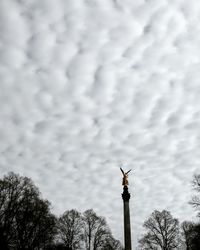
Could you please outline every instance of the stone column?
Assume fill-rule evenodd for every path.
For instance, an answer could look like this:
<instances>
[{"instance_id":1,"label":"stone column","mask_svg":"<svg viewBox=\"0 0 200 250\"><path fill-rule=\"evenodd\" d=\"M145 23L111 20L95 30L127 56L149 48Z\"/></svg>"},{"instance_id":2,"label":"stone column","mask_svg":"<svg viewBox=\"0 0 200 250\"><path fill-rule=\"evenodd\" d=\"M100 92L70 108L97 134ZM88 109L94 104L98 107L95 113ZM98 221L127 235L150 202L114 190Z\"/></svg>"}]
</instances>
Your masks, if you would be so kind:
<instances>
[{"instance_id":1,"label":"stone column","mask_svg":"<svg viewBox=\"0 0 200 250\"><path fill-rule=\"evenodd\" d=\"M122 195L124 206L124 236L125 250L129 250L133 249L131 247L131 231L130 216L129 205L130 193L128 191L128 187L126 186L124 186L124 190Z\"/></svg>"}]
</instances>

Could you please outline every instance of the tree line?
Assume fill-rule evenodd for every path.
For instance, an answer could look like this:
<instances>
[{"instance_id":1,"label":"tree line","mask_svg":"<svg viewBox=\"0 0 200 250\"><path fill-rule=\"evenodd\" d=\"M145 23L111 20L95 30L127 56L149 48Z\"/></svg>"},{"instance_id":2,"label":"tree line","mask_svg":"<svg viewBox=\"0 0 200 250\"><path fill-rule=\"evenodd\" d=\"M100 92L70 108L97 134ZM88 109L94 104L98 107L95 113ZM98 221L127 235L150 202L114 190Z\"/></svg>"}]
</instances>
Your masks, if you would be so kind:
<instances>
[{"instance_id":1,"label":"tree line","mask_svg":"<svg viewBox=\"0 0 200 250\"><path fill-rule=\"evenodd\" d=\"M0 181L0 249L5 250L67 250L122 250L122 246L120 242L114 238L105 218L98 216L92 209L86 210L83 214L74 209L65 212L60 217L56 217L51 211L49 201L42 198L38 188L34 184L30 178L24 177L14 173L10 173L2 178Z\"/></svg>"},{"instance_id":2,"label":"tree line","mask_svg":"<svg viewBox=\"0 0 200 250\"><path fill-rule=\"evenodd\" d=\"M170 212L166 210L160 211L157 210L153 211L149 218L145 221L143 225L145 232L139 241L139 246L138 246L140 250L200 250L200 220L199 222L200 214L200 175L195 175L192 182L194 190L196 191L196 195L194 195L189 203L198 211L197 218L197 222L187 221L183 221L181 224L177 219L172 216Z\"/></svg>"},{"instance_id":3,"label":"tree line","mask_svg":"<svg viewBox=\"0 0 200 250\"><path fill-rule=\"evenodd\" d=\"M66 211L59 217L55 216L51 211L51 207L49 201L42 198L38 188L34 184L30 178L24 177L14 173L9 173L0 180L0 249L5 250L122 250L123 248L119 240L114 238L105 218L98 216L91 208L82 213L74 209ZM199 220L200 214L200 175L195 175L193 179L193 186L197 194L193 196L190 203L198 211L197 218L197 222L187 221L180 222L172 216L170 212L166 210L161 211L155 210L143 224L145 232L139 240L138 248L141 250L200 250L200 224Z\"/></svg>"}]
</instances>

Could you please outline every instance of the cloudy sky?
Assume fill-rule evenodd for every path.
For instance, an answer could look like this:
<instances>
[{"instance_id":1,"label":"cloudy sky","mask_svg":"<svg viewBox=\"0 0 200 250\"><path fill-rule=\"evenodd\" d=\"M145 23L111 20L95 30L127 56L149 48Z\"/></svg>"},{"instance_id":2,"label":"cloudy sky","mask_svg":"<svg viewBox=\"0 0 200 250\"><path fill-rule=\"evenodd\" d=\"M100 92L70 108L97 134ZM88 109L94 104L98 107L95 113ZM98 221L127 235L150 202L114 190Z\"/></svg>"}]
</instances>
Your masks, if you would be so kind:
<instances>
[{"instance_id":1,"label":"cloudy sky","mask_svg":"<svg viewBox=\"0 0 200 250\"><path fill-rule=\"evenodd\" d=\"M200 82L200 2L196 0L185 1L181 0L62 0L0 0L0 170L1 176L11 171L31 177L42 193L52 204L53 211L58 215L68 209L77 208L80 212L92 207L99 215L105 216L115 236L119 239L123 240L122 193L120 166L134 170L129 177L131 196L130 205L134 244L141 233L142 223L154 209L169 209L173 215L181 220L190 219L196 214L188 204L192 192L190 183L194 173L200 173Z\"/></svg>"}]
</instances>

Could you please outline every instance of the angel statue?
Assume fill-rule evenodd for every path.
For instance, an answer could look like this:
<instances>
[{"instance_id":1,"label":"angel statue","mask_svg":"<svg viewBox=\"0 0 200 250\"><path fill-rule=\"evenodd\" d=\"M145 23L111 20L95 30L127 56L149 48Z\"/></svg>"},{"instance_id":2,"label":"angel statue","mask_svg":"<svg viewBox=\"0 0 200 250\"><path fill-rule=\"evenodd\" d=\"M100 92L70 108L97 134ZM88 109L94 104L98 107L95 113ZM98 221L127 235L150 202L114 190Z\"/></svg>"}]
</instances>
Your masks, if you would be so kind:
<instances>
[{"instance_id":1,"label":"angel statue","mask_svg":"<svg viewBox=\"0 0 200 250\"><path fill-rule=\"evenodd\" d=\"M131 170L131 169L125 173L124 172L122 168L120 166L120 169L123 175L122 184L124 186L128 186L129 185L128 180L128 174Z\"/></svg>"}]
</instances>

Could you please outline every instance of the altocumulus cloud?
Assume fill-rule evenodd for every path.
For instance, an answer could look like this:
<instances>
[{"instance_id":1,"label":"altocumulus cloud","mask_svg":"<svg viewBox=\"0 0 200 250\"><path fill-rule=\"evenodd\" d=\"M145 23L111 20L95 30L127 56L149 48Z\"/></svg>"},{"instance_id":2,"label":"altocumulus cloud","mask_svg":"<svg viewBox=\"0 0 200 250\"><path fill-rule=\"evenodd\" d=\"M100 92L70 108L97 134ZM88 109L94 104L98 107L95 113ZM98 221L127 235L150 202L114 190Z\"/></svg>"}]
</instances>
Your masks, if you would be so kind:
<instances>
[{"instance_id":1,"label":"altocumulus cloud","mask_svg":"<svg viewBox=\"0 0 200 250\"><path fill-rule=\"evenodd\" d=\"M200 45L199 41L200 3L195 0L188 1L178 0L173 1L161 0L112 1L108 0L0 0L0 153L0 167L2 175L11 170L31 177L39 187L44 196L51 201L55 213L60 214L67 209L76 208L81 211L91 208L108 219L115 236L122 240L123 233L122 226L121 174L118 167L124 164L125 169L134 168L130 177L131 205L131 216L134 232L135 245L140 234L143 221L155 208L160 209L167 208L179 219L190 219L192 210L187 203L190 197L190 183L193 173L198 172L200 161L199 149L200 143L200 110L199 93L200 61L199 57Z\"/></svg>"}]
</instances>

